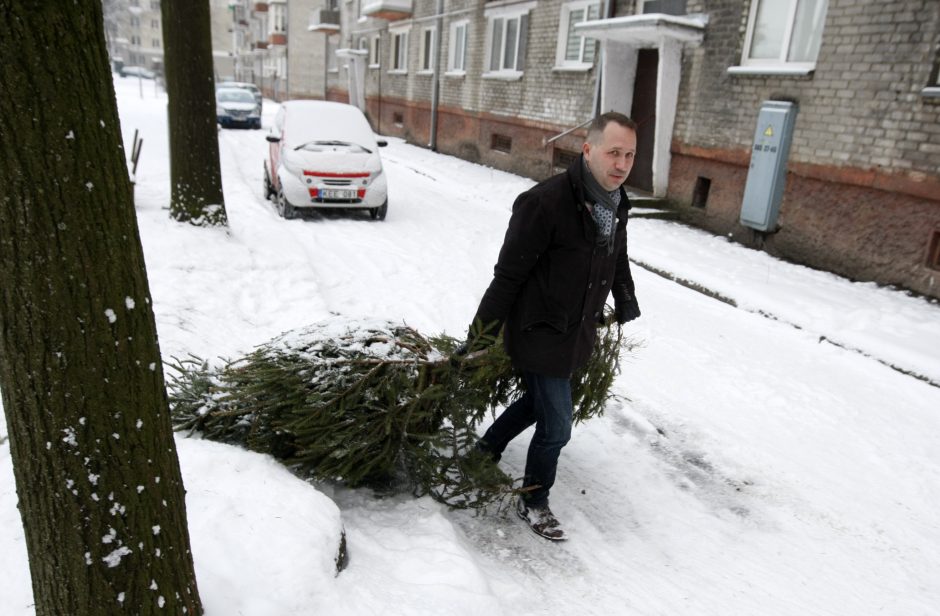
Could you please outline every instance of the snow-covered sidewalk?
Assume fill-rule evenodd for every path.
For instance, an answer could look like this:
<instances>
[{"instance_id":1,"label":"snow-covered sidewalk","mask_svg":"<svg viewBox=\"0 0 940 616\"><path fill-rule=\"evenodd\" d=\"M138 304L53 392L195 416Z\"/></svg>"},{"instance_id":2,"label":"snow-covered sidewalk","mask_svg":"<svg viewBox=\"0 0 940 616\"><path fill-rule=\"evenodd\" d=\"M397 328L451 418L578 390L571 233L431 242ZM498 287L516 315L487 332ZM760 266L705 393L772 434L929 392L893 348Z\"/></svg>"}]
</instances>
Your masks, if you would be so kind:
<instances>
[{"instance_id":1,"label":"snow-covered sidewalk","mask_svg":"<svg viewBox=\"0 0 940 616\"><path fill-rule=\"evenodd\" d=\"M630 255L635 263L705 290L746 310L791 324L832 343L857 352L940 387L940 303L869 283L856 283L832 274L781 261L765 253L745 248L726 239L678 224L653 220L638 219L631 222L632 234L643 236L643 242L634 242Z\"/></svg>"}]
</instances>

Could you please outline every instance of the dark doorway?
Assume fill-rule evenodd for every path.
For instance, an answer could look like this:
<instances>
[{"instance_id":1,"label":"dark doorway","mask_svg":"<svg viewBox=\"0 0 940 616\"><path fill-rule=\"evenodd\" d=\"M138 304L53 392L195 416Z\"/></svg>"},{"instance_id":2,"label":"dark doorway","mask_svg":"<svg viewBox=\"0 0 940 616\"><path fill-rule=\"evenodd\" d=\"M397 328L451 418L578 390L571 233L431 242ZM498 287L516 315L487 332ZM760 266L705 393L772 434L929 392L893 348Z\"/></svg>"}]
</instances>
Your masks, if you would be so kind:
<instances>
[{"instance_id":1,"label":"dark doorway","mask_svg":"<svg viewBox=\"0 0 940 616\"><path fill-rule=\"evenodd\" d=\"M658 49L641 49L638 53L638 57L631 116L638 123L637 138L637 154L633 169L628 179L628 185L643 191L653 192L653 156L655 141L657 90Z\"/></svg>"}]
</instances>

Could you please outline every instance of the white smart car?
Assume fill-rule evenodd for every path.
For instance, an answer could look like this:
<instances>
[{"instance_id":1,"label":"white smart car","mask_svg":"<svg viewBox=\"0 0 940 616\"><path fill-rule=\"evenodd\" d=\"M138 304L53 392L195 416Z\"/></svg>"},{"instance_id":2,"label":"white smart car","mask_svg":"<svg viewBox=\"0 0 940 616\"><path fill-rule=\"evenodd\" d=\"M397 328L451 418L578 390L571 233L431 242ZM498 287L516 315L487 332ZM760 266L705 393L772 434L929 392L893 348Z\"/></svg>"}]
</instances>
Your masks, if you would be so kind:
<instances>
[{"instance_id":1,"label":"white smart car","mask_svg":"<svg viewBox=\"0 0 940 616\"><path fill-rule=\"evenodd\" d=\"M388 207L387 184L378 148L387 144L384 140L377 140L362 112L356 106L328 101L295 100L282 103L268 137L269 153L264 166L264 189L266 198L275 198L280 216L293 219L300 210L322 208L366 209L373 219L384 220Z\"/></svg>"}]
</instances>

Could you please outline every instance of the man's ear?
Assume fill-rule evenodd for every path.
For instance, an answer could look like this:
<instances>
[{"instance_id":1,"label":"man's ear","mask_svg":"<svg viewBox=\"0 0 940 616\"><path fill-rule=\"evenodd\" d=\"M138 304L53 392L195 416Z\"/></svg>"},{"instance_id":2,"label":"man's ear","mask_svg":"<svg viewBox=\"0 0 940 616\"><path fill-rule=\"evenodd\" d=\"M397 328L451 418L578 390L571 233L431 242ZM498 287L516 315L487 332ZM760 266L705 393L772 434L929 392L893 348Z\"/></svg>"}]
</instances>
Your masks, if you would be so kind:
<instances>
[{"instance_id":1,"label":"man's ear","mask_svg":"<svg viewBox=\"0 0 940 616\"><path fill-rule=\"evenodd\" d=\"M589 157L591 146L589 142L585 141L582 146L582 153L587 157Z\"/></svg>"}]
</instances>

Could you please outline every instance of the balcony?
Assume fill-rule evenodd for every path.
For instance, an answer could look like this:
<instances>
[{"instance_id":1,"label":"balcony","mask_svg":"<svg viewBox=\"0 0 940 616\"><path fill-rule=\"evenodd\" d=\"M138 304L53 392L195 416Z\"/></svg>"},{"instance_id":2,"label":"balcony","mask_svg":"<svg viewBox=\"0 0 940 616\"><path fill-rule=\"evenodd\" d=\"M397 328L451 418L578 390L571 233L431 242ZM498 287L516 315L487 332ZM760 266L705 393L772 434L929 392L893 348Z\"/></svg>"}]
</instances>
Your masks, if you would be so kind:
<instances>
[{"instance_id":1,"label":"balcony","mask_svg":"<svg viewBox=\"0 0 940 616\"><path fill-rule=\"evenodd\" d=\"M365 0L361 10L364 16L384 19L390 21L394 21L408 18L412 16L412 0Z\"/></svg>"},{"instance_id":2,"label":"balcony","mask_svg":"<svg viewBox=\"0 0 940 616\"><path fill-rule=\"evenodd\" d=\"M273 33L270 33L268 42L272 46L283 46L287 44L287 37L286 33L277 32Z\"/></svg>"},{"instance_id":3,"label":"balcony","mask_svg":"<svg viewBox=\"0 0 940 616\"><path fill-rule=\"evenodd\" d=\"M255 2L253 6L253 11L259 13L264 13L268 12L268 3L264 2Z\"/></svg>"},{"instance_id":4,"label":"balcony","mask_svg":"<svg viewBox=\"0 0 940 616\"><path fill-rule=\"evenodd\" d=\"M323 32L328 34L335 33L340 31L340 14L338 10L330 10L322 8L311 10L308 28L309 31Z\"/></svg>"}]
</instances>

